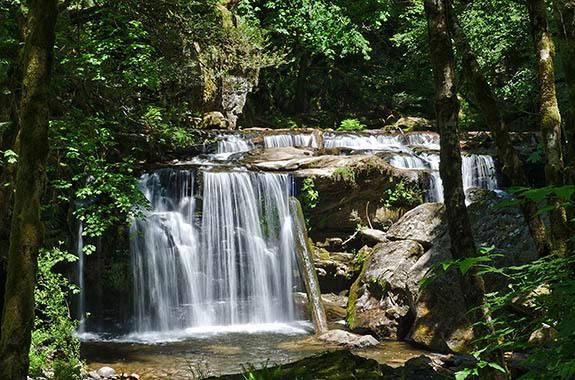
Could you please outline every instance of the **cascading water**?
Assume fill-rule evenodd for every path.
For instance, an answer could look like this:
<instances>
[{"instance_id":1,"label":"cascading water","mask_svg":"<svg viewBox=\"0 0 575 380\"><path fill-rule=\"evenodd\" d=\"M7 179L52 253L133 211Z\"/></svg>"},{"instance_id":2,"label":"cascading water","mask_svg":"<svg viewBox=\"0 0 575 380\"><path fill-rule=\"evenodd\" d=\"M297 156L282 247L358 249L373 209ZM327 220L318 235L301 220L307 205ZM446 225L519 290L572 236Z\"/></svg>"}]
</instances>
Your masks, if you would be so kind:
<instances>
[{"instance_id":1,"label":"cascading water","mask_svg":"<svg viewBox=\"0 0 575 380\"><path fill-rule=\"evenodd\" d=\"M288 200L293 191L291 175L284 174L261 174L242 172L201 172L203 206L200 217L196 201L194 172L163 169L141 177L140 187L151 203L151 211L145 211L146 219L138 219L133 223L131 248L133 260L135 325L134 330L138 332L165 331L204 326L254 324L294 321L295 315L292 294L294 285L299 284L294 277L295 263L295 242Z\"/></svg>"},{"instance_id":2,"label":"cascading water","mask_svg":"<svg viewBox=\"0 0 575 380\"><path fill-rule=\"evenodd\" d=\"M265 148L294 146L297 147L318 147L318 144L312 133L308 135L302 134L282 134L278 135L272 135L264 136L264 142Z\"/></svg>"},{"instance_id":3,"label":"cascading water","mask_svg":"<svg viewBox=\"0 0 575 380\"><path fill-rule=\"evenodd\" d=\"M479 155L472 154L462 156L462 176L464 189L472 187L479 187L484 189L493 190L498 188L493 157L486 155Z\"/></svg>"},{"instance_id":4,"label":"cascading water","mask_svg":"<svg viewBox=\"0 0 575 380\"><path fill-rule=\"evenodd\" d=\"M76 239L76 254L78 257L76 272L77 274L77 285L81 291L78 295L76 318L80 321L84 320L86 312L85 302L84 277L84 263L85 255L83 251L84 247L83 232L83 223L79 221L78 225L78 229ZM81 334L85 333L85 323L81 323L77 329L77 333Z\"/></svg>"},{"instance_id":5,"label":"cascading water","mask_svg":"<svg viewBox=\"0 0 575 380\"><path fill-rule=\"evenodd\" d=\"M241 152L245 152L253 149L253 144L249 141L240 136L233 134L229 134L231 135L219 136L217 144L217 155L225 158L230 155L234 153Z\"/></svg>"},{"instance_id":6,"label":"cascading water","mask_svg":"<svg viewBox=\"0 0 575 380\"><path fill-rule=\"evenodd\" d=\"M439 155L435 154L421 153L418 155L395 155L390 158L389 162L392 166L403 169L422 170L429 170L430 177L429 190L425 200L428 202L443 202L443 191L442 182L439 173Z\"/></svg>"}]
</instances>

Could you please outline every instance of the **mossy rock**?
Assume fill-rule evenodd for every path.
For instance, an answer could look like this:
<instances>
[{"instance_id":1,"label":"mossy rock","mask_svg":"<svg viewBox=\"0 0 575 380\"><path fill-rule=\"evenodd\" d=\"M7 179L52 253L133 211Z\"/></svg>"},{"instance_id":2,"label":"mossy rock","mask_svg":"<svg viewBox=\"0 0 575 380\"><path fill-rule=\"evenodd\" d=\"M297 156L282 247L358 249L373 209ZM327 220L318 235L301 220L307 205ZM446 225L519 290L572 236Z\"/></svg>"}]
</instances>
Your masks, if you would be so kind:
<instances>
[{"instance_id":1,"label":"mossy rock","mask_svg":"<svg viewBox=\"0 0 575 380\"><path fill-rule=\"evenodd\" d=\"M423 356L407 361L403 367L395 368L380 364L374 360L365 358L355 355L347 350L342 350L324 353L303 359L293 363L282 366L278 373L273 374L277 370L277 366L255 371L254 379L295 380L351 380L355 379L368 380L436 380L453 379L452 376L439 373L432 368L430 359ZM208 378L214 380L245 380L244 375L239 374Z\"/></svg>"},{"instance_id":2,"label":"mossy rock","mask_svg":"<svg viewBox=\"0 0 575 380\"><path fill-rule=\"evenodd\" d=\"M359 379L366 380L387 378L382 376L382 368L390 368L382 366L372 359L368 359L355 355L349 351L345 350L328 352L303 359L293 363L282 366L278 375L266 377L266 373L273 373L277 367L268 368L263 370L258 370L255 378L259 379L263 379L267 378L277 380L344 380ZM236 374L212 378L208 379L233 380L244 380L243 374Z\"/></svg>"}]
</instances>

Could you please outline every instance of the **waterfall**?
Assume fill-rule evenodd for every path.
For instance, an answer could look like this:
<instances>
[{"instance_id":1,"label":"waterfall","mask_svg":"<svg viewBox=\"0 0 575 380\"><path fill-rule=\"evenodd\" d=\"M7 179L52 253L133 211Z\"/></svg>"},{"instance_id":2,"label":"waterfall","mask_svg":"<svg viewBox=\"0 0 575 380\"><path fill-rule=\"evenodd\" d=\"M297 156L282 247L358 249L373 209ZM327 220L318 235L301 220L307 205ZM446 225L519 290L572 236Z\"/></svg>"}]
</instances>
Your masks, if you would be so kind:
<instances>
[{"instance_id":1,"label":"waterfall","mask_svg":"<svg viewBox=\"0 0 575 380\"><path fill-rule=\"evenodd\" d=\"M462 176L464 189L467 189L471 187L478 187L490 190L494 190L498 187L495 168L493 158L488 155L479 155L472 154L462 156Z\"/></svg>"},{"instance_id":2,"label":"waterfall","mask_svg":"<svg viewBox=\"0 0 575 380\"><path fill-rule=\"evenodd\" d=\"M390 158L389 162L392 166L403 169L420 170L429 170L430 176L430 184L429 191L426 198L427 202L443 202L443 193L442 182L439 173L439 161L440 159L438 154L420 153L416 155L395 155ZM489 190L494 190L498 188L497 181L495 177L495 168L493 158L488 155L480 155L472 154L462 156L462 171L463 189L466 190L472 187L478 187Z\"/></svg>"},{"instance_id":3,"label":"waterfall","mask_svg":"<svg viewBox=\"0 0 575 380\"><path fill-rule=\"evenodd\" d=\"M264 142L265 148L280 147L294 146L295 147L318 147L317 142L312 134L307 135L303 134L281 134L279 135L270 135L264 136Z\"/></svg>"},{"instance_id":4,"label":"waterfall","mask_svg":"<svg viewBox=\"0 0 575 380\"><path fill-rule=\"evenodd\" d=\"M151 210L144 211L146 218L135 220L132 226L131 250L133 259L135 332L178 330L192 327L284 322L296 320L292 296L293 288L297 283L294 278L295 262L295 245L292 218L289 209L289 197L293 192L293 178L287 174L232 172L205 172L197 174L203 187L200 195L196 190L196 176L194 172L163 169L141 176L140 187L151 203ZM196 201L201 195L203 199L201 210Z\"/></svg>"},{"instance_id":5,"label":"waterfall","mask_svg":"<svg viewBox=\"0 0 575 380\"><path fill-rule=\"evenodd\" d=\"M80 293L78 294L77 309L76 318L81 322L77 329L77 333L82 334L86 331L84 319L86 318L85 296L85 292L84 285L85 287L84 272L84 263L85 255L83 251L84 246L83 233L83 224L80 220L78 223L78 229L76 239L76 254L78 257L77 265L76 269L77 273L77 284L80 289Z\"/></svg>"},{"instance_id":6,"label":"waterfall","mask_svg":"<svg viewBox=\"0 0 575 380\"><path fill-rule=\"evenodd\" d=\"M443 202L443 191L442 182L439 173L439 155L437 154L420 153L419 155L395 155L390 158L389 163L396 168L416 170L428 170L430 177L429 189L425 200L428 202Z\"/></svg>"},{"instance_id":7,"label":"waterfall","mask_svg":"<svg viewBox=\"0 0 575 380\"><path fill-rule=\"evenodd\" d=\"M222 135L218 136L217 149L217 154L225 158L231 154L241 152L245 152L253 149L253 145L250 141L245 139L241 136L234 134L228 135Z\"/></svg>"}]
</instances>

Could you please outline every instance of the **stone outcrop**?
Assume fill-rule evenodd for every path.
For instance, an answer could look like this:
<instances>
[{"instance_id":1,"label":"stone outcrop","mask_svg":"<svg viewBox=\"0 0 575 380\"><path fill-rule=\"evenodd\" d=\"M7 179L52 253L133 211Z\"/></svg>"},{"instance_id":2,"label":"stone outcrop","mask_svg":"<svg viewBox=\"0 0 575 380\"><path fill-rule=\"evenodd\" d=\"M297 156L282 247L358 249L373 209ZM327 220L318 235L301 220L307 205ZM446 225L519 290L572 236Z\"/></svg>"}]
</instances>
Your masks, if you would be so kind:
<instances>
[{"instance_id":1,"label":"stone outcrop","mask_svg":"<svg viewBox=\"0 0 575 380\"><path fill-rule=\"evenodd\" d=\"M467 320L462 291L459 282L459 275L453 267L421 289L419 283L424 277L436 274L442 270L434 264L452 260L444 206L438 203L427 203L419 206L408 212L390 228L386 235L390 242L377 244L367 259L361 274L351 288L348 301L347 319L350 326L358 331L372 331L380 338L403 338L438 352L464 352L473 336ZM520 212L515 206L494 210L490 207L503 200L493 193L488 193L484 199L469 206L469 213L478 246L494 246L497 251L506 255L494 258L493 265L522 265L535 259L535 248L526 228ZM506 284L503 277L485 276L487 291L506 290Z\"/></svg>"},{"instance_id":2,"label":"stone outcrop","mask_svg":"<svg viewBox=\"0 0 575 380\"><path fill-rule=\"evenodd\" d=\"M407 132L416 131L431 131L434 127L433 123L427 119L419 117L402 117L393 124L394 128L403 130Z\"/></svg>"},{"instance_id":3,"label":"stone outcrop","mask_svg":"<svg viewBox=\"0 0 575 380\"><path fill-rule=\"evenodd\" d=\"M366 330L374 332L381 338L402 339L410 329L413 319L412 310L414 304L410 274L410 269L424 252L423 248L418 242L408 240L377 244L366 260L362 273L351 288L348 303L347 318L348 324L351 328L362 331Z\"/></svg>"},{"instance_id":4,"label":"stone outcrop","mask_svg":"<svg viewBox=\"0 0 575 380\"><path fill-rule=\"evenodd\" d=\"M355 334L342 330L330 330L318 336L317 339L324 342L348 348L364 348L376 346L379 342L373 336L369 335L361 335Z\"/></svg>"},{"instance_id":5,"label":"stone outcrop","mask_svg":"<svg viewBox=\"0 0 575 380\"><path fill-rule=\"evenodd\" d=\"M310 219L316 230L353 232L358 225L388 226L407 210L415 206L422 197L421 192L429 181L427 172L407 170L392 167L383 158L372 155L340 155L328 154L322 149L285 147L281 148L259 149L250 152L246 160L252 169L268 171L291 171L301 181L306 178L311 178L319 196L317 207L305 209L305 213ZM386 190L394 188L399 182L403 182L412 192L414 200L410 203L399 200L391 206L384 207L381 200Z\"/></svg>"}]
</instances>

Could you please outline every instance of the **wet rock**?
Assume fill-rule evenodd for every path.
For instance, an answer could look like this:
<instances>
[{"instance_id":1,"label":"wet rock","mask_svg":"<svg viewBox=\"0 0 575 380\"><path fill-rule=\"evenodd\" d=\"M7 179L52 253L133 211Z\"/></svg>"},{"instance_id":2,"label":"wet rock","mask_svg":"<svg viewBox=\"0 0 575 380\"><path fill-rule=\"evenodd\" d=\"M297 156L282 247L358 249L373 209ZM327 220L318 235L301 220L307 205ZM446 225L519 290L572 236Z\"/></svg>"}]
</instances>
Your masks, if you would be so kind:
<instances>
[{"instance_id":1,"label":"wet rock","mask_svg":"<svg viewBox=\"0 0 575 380\"><path fill-rule=\"evenodd\" d=\"M98 373L97 371L89 371L88 374L89 378L96 380L100 380L102 378Z\"/></svg>"},{"instance_id":2,"label":"wet rock","mask_svg":"<svg viewBox=\"0 0 575 380\"><path fill-rule=\"evenodd\" d=\"M556 339L558 334L557 330L551 326L547 325L544 325L532 333L529 338L529 343L535 345L543 345Z\"/></svg>"},{"instance_id":3,"label":"wet rock","mask_svg":"<svg viewBox=\"0 0 575 380\"><path fill-rule=\"evenodd\" d=\"M432 247L432 240L446 232L445 213L445 208L443 203L425 203L409 211L398 220L387 232L386 237L391 240L413 240L418 242L426 248Z\"/></svg>"},{"instance_id":4,"label":"wet rock","mask_svg":"<svg viewBox=\"0 0 575 380\"><path fill-rule=\"evenodd\" d=\"M350 327L358 331L372 331L380 338L402 339L408 333L413 317L411 311L413 307L413 295L410 289L413 285L409 276L410 269L424 252L423 247L417 242L410 240L382 243L375 246L372 252L367 258L360 276L352 286L348 300L347 321Z\"/></svg>"},{"instance_id":5,"label":"wet rock","mask_svg":"<svg viewBox=\"0 0 575 380\"><path fill-rule=\"evenodd\" d=\"M348 232L353 233L358 225L367 225L371 224L376 228L397 220L405 211L412 208L414 204L396 204L386 208L381 202L382 194L397 185L400 181L416 191L425 188L428 178L428 173L398 169L391 166L383 159L376 156L353 155L349 156L327 156L317 157L293 173L299 178L310 178L314 180L315 188L319 195L319 201L316 207L306 211L306 216L310 217L311 222L317 231Z\"/></svg>"},{"instance_id":6,"label":"wet rock","mask_svg":"<svg viewBox=\"0 0 575 380\"><path fill-rule=\"evenodd\" d=\"M322 294L322 301L328 321L340 321L345 319L346 313L347 297L344 295L339 295L331 293ZM298 292L294 294L294 299L296 304L296 308L298 308L298 315L307 318L311 315L310 312L306 293Z\"/></svg>"},{"instance_id":7,"label":"wet rock","mask_svg":"<svg viewBox=\"0 0 575 380\"><path fill-rule=\"evenodd\" d=\"M386 238L386 234L384 231L373 229L368 228L364 229L361 229L359 232L362 237L369 242L374 243L386 242L389 240Z\"/></svg>"},{"instance_id":8,"label":"wet rock","mask_svg":"<svg viewBox=\"0 0 575 380\"><path fill-rule=\"evenodd\" d=\"M353 254L342 252L330 252L325 249L314 246L313 249L314 264L318 274L318 279L322 293L338 293L349 288L355 279L360 274L357 266L353 265Z\"/></svg>"},{"instance_id":9,"label":"wet rock","mask_svg":"<svg viewBox=\"0 0 575 380\"><path fill-rule=\"evenodd\" d=\"M342 330L331 330L318 336L317 339L328 343L333 344L344 346L348 348L363 348L375 346L379 343L373 336L369 335L361 335L355 334Z\"/></svg>"},{"instance_id":10,"label":"wet rock","mask_svg":"<svg viewBox=\"0 0 575 380\"><path fill-rule=\"evenodd\" d=\"M105 366L97 370L97 374L101 377L104 378L108 378L113 376L114 374L115 376L115 371L113 368Z\"/></svg>"},{"instance_id":11,"label":"wet rock","mask_svg":"<svg viewBox=\"0 0 575 380\"><path fill-rule=\"evenodd\" d=\"M206 112L202 117L201 128L204 129L227 129L229 125L229 121L226 118L221 112L218 111Z\"/></svg>"},{"instance_id":12,"label":"wet rock","mask_svg":"<svg viewBox=\"0 0 575 380\"><path fill-rule=\"evenodd\" d=\"M398 120L393 125L395 129L399 128L405 131L428 131L434 128L432 122L427 119L419 117L403 117Z\"/></svg>"}]
</instances>

